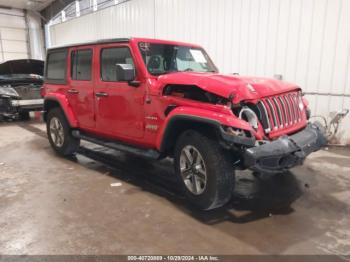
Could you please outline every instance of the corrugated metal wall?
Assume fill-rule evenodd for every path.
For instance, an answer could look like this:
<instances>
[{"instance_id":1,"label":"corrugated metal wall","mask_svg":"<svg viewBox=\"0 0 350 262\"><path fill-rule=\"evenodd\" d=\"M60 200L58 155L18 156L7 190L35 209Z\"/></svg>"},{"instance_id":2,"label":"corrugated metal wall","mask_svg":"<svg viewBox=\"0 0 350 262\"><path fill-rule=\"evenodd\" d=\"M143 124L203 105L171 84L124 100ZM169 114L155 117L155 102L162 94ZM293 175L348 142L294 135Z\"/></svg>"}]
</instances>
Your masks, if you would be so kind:
<instances>
[{"instance_id":1,"label":"corrugated metal wall","mask_svg":"<svg viewBox=\"0 0 350 262\"><path fill-rule=\"evenodd\" d=\"M237 72L243 75L273 76L280 73L285 80L297 83L307 92L313 113L328 116L329 112L350 107L350 0L132 0L131 1L115 6L59 24L50 27L52 45L58 45L104 38L132 36L152 37L198 43L204 46L223 73ZM350 141L350 124L350 116L342 124L343 142Z\"/></svg>"}]
</instances>

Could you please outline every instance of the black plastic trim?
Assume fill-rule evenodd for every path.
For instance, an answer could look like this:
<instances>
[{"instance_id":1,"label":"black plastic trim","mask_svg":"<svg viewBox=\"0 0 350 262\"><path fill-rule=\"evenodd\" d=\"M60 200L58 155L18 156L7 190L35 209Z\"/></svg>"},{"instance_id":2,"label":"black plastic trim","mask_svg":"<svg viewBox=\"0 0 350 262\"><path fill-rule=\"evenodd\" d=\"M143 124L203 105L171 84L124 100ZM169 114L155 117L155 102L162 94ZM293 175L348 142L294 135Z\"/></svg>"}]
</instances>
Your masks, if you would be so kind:
<instances>
[{"instance_id":1,"label":"black plastic trim","mask_svg":"<svg viewBox=\"0 0 350 262\"><path fill-rule=\"evenodd\" d=\"M327 144L327 140L325 136L325 132L323 127L316 123L310 124L303 130L291 136L283 136L276 140L262 145L247 149L243 153L243 166L260 172L268 172L272 173L277 172L277 173L298 165L301 165L305 159L307 155L320 149Z\"/></svg>"},{"instance_id":2,"label":"black plastic trim","mask_svg":"<svg viewBox=\"0 0 350 262\"><path fill-rule=\"evenodd\" d=\"M53 97L48 97L50 98L45 98L43 104L43 119L46 123L47 113L48 113L45 106L47 101L53 101L57 103L65 116L69 124L68 118L59 100Z\"/></svg>"},{"instance_id":3,"label":"black plastic trim","mask_svg":"<svg viewBox=\"0 0 350 262\"><path fill-rule=\"evenodd\" d=\"M167 150L169 143L173 142L175 141L170 141L171 136L174 125L179 121L189 121L193 123L193 124L197 123L206 124L213 127L217 133L220 140L217 142L223 142L227 148L234 147L238 145L243 145L251 147L255 144L255 139L249 138L240 137L228 134L224 131L220 122L212 119L204 118L196 116L182 115L177 115L171 118L164 132L162 143L160 149L161 152L165 152Z\"/></svg>"},{"instance_id":4,"label":"black plastic trim","mask_svg":"<svg viewBox=\"0 0 350 262\"><path fill-rule=\"evenodd\" d=\"M183 115L177 115L173 117L169 120L169 121L163 135L162 142L160 149L161 152L165 152L167 150L169 143L173 142L175 141L169 141L171 137L172 131L176 122L183 121L193 121L193 123L202 123L211 125L217 129L218 130L220 126L220 123L214 120L210 119L203 118L195 116Z\"/></svg>"},{"instance_id":5,"label":"black plastic trim","mask_svg":"<svg viewBox=\"0 0 350 262\"><path fill-rule=\"evenodd\" d=\"M125 143L114 140L109 140L100 138L86 134L82 134L81 132L77 130L73 130L72 135L77 138L81 139L109 148L141 156L153 159L159 159L162 155L157 151L153 149L143 148L134 145L130 145Z\"/></svg>"},{"instance_id":6,"label":"black plastic trim","mask_svg":"<svg viewBox=\"0 0 350 262\"><path fill-rule=\"evenodd\" d=\"M115 43L126 43L130 41L130 38L113 38L109 39L104 39L96 41L86 42L78 43L69 45L65 45L49 48L48 51L56 50L58 49L74 47L92 45L102 44Z\"/></svg>"},{"instance_id":7,"label":"black plastic trim","mask_svg":"<svg viewBox=\"0 0 350 262\"><path fill-rule=\"evenodd\" d=\"M174 104L170 104L169 107L168 105L164 112L165 117L166 116L173 110L178 106Z\"/></svg>"}]
</instances>

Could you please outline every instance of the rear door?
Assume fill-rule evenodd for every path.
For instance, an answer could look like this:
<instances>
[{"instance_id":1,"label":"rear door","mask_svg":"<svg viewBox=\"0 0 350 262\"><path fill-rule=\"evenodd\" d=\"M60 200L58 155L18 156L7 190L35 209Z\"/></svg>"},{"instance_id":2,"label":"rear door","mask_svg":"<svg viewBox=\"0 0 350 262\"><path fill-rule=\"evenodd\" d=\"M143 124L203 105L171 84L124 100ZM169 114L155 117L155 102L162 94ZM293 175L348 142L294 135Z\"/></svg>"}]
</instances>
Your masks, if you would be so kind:
<instances>
[{"instance_id":1,"label":"rear door","mask_svg":"<svg viewBox=\"0 0 350 262\"><path fill-rule=\"evenodd\" d=\"M94 82L92 70L92 66L94 62L94 47L92 46L88 47L79 47L70 49L69 56L69 60L70 62L68 66L69 70L68 83L69 87L67 90L67 96L72 109L76 116L78 121L81 128L93 129L95 127L94 96Z\"/></svg>"}]
</instances>

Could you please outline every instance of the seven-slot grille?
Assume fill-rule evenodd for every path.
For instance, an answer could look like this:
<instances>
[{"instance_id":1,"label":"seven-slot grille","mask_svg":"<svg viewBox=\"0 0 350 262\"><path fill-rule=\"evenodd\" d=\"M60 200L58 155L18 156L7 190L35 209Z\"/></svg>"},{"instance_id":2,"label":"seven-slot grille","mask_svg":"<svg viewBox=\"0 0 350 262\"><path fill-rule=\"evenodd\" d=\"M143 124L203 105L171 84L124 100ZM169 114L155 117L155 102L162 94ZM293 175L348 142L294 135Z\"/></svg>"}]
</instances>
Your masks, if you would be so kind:
<instances>
[{"instance_id":1,"label":"seven-slot grille","mask_svg":"<svg viewBox=\"0 0 350 262\"><path fill-rule=\"evenodd\" d=\"M292 92L288 93L275 96L263 98L262 100L258 102L257 106L260 112L260 120L263 126L266 133L268 133L275 130L288 128L298 123L304 119L305 115L303 107L298 106L302 103L301 96L301 92Z\"/></svg>"}]
</instances>

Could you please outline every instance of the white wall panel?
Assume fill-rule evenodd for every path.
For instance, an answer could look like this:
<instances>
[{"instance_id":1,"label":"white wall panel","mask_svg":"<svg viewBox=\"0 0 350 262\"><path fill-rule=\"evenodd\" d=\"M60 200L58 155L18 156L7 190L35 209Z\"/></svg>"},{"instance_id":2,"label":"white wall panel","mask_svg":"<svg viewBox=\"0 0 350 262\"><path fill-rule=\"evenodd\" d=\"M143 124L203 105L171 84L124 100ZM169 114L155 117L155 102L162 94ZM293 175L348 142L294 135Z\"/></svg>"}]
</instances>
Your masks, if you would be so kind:
<instances>
[{"instance_id":1,"label":"white wall panel","mask_svg":"<svg viewBox=\"0 0 350 262\"><path fill-rule=\"evenodd\" d=\"M2 39L7 40L25 41L27 40L26 37L26 33L27 35L26 29L5 28L4 28L1 28L1 35Z\"/></svg>"},{"instance_id":2,"label":"white wall panel","mask_svg":"<svg viewBox=\"0 0 350 262\"><path fill-rule=\"evenodd\" d=\"M17 53L27 53L28 51L27 43L23 41L4 40L3 40L2 41L2 45L4 50L6 50L6 52Z\"/></svg>"},{"instance_id":3,"label":"white wall panel","mask_svg":"<svg viewBox=\"0 0 350 262\"><path fill-rule=\"evenodd\" d=\"M44 59L44 41L40 17L32 12L15 9L4 9L0 8L0 63L8 60L33 58L34 59Z\"/></svg>"},{"instance_id":4,"label":"white wall panel","mask_svg":"<svg viewBox=\"0 0 350 262\"><path fill-rule=\"evenodd\" d=\"M14 16L6 14L2 14L0 11L0 27L9 28L20 28L25 29L26 27L24 16L25 15L20 16L18 15Z\"/></svg>"},{"instance_id":5,"label":"white wall panel","mask_svg":"<svg viewBox=\"0 0 350 262\"><path fill-rule=\"evenodd\" d=\"M92 13L67 21L63 23L54 25L50 27L51 33L51 41L53 45L62 45L70 43L74 43L88 41L96 39L137 36L154 37L154 11L153 0L133 0Z\"/></svg>"},{"instance_id":6,"label":"white wall panel","mask_svg":"<svg viewBox=\"0 0 350 262\"><path fill-rule=\"evenodd\" d=\"M28 53L12 53L6 52L3 54L3 58L4 60L2 61L14 60L21 59L25 59L29 58Z\"/></svg>"},{"instance_id":7,"label":"white wall panel","mask_svg":"<svg viewBox=\"0 0 350 262\"><path fill-rule=\"evenodd\" d=\"M243 75L255 75L271 77L276 74L281 74L285 80L297 83L307 92L314 114L321 114L327 116L332 111L350 107L350 0L132 0L121 4L50 27L52 44L59 45L103 38L137 36L161 38L198 43L204 46L222 72L229 73L238 72ZM349 116L344 123L343 130L350 129ZM350 132L344 132L344 139L350 141Z\"/></svg>"},{"instance_id":8,"label":"white wall panel","mask_svg":"<svg viewBox=\"0 0 350 262\"><path fill-rule=\"evenodd\" d=\"M24 59L29 58L28 41L28 29L26 25L26 21L24 12L20 10L13 9L9 10L0 8L0 62L15 59Z\"/></svg>"}]
</instances>

